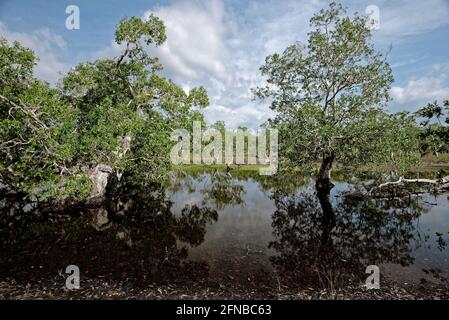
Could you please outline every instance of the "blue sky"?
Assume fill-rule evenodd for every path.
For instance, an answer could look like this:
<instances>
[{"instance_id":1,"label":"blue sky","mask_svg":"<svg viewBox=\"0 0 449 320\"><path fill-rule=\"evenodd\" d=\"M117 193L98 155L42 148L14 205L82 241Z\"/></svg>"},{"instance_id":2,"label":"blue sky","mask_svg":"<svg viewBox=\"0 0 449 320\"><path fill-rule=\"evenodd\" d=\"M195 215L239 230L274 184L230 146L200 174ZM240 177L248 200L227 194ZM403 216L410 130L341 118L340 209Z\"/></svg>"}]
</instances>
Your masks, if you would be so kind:
<instances>
[{"instance_id":1,"label":"blue sky","mask_svg":"<svg viewBox=\"0 0 449 320\"><path fill-rule=\"evenodd\" d=\"M279 52L295 41L306 42L309 18L319 9L327 6L328 0L203 0L168 0L164 1L138 0L52 0L44 1L22 0L0 0L0 36L12 40L17 40L34 50L40 58L35 75L54 84L72 66L84 61L117 56L122 49L113 43L114 27L121 18L133 15L143 17L152 12L166 22L168 39L163 46L152 50L160 59L165 68L164 73L186 89L201 85L207 87L212 105L204 111L207 122L223 120L232 128L241 125L255 128L273 114L266 103L252 100L250 89L262 83L258 69L268 54ZM393 68L395 79L391 92L393 99L389 107L391 111L413 110L431 100L449 98L449 0L342 0L348 11L364 13L369 4L378 6L380 15L380 28L375 33L374 40L377 48L385 52L392 46L389 61ZM66 15L65 10L68 5L76 5L80 8L81 28L77 30L67 30L65 26Z\"/></svg>"}]
</instances>

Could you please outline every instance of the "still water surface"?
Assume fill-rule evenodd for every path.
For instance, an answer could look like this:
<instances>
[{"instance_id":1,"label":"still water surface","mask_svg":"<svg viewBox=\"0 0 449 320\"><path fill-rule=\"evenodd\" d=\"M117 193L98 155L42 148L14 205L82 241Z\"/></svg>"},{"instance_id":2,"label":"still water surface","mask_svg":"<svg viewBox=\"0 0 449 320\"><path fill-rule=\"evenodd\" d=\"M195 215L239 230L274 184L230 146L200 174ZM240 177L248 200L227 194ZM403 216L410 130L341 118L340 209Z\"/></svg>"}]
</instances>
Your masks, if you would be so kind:
<instances>
[{"instance_id":1,"label":"still water surface","mask_svg":"<svg viewBox=\"0 0 449 320\"><path fill-rule=\"evenodd\" d=\"M2 201L0 277L5 278L30 281L60 273L69 264L79 265L84 276L112 279L133 279L139 284L163 282L174 283L202 283L211 284L234 283L253 288L286 286L305 287L322 287L343 285L349 281L363 282L367 265L378 265L381 269L381 275L401 284L411 284L425 281L446 282L449 277L449 203L447 195L420 194L404 199L362 199L344 196L347 192L355 190L357 182L336 182L328 198L317 197L312 180L293 181L286 178L273 181L266 177L233 177L223 172L192 174L175 171L163 192L136 192L126 197L115 197L103 205L93 208L75 207L62 213L22 211Z\"/></svg>"},{"instance_id":2,"label":"still water surface","mask_svg":"<svg viewBox=\"0 0 449 320\"><path fill-rule=\"evenodd\" d=\"M402 283L417 283L425 279L433 282L449 276L449 251L446 246L449 239L449 203L447 195L422 195L408 199L387 201L379 200L345 204L342 193L353 190L351 183L337 182L331 192L331 201L337 220L334 227L329 231L329 240L323 240L322 213L315 194L313 181L303 181L291 192L282 192L253 179L232 179L225 184L226 188L220 189L220 182L208 173L194 177L184 177L174 191L167 190L167 196L173 203L173 212L179 214L186 205L200 205L214 208L218 213L218 220L207 225L204 240L199 246L189 247L189 260L207 262L213 275L247 278L259 267L270 272L294 271L298 273L302 268L297 263L302 263L314 271L321 268L326 269L326 260L330 256L338 261L332 261L328 266L343 269L337 271L364 273L364 269L360 267L376 264L380 266L383 274ZM321 256L318 248L324 242L329 245L328 251ZM234 199L226 199L230 193L235 194ZM211 195L216 188L215 197ZM349 266L359 266L354 269Z\"/></svg>"}]
</instances>

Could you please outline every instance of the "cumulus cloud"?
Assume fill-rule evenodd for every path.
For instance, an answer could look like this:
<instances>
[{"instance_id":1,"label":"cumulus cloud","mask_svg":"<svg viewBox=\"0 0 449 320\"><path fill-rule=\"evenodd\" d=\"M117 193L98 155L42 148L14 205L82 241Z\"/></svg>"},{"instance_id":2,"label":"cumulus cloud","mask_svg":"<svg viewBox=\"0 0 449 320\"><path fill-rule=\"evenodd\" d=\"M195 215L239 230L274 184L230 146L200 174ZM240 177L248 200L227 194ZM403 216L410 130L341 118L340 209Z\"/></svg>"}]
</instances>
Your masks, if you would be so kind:
<instances>
[{"instance_id":1,"label":"cumulus cloud","mask_svg":"<svg viewBox=\"0 0 449 320\"><path fill-rule=\"evenodd\" d=\"M327 1L322 0L292 1L286 0L275 4L271 1L251 1L237 8L225 5L220 1L206 2L175 2L167 6L155 8L152 12L159 16L166 22L168 39L166 44L157 52L165 66L168 74L172 76L180 83L190 87L201 84L207 87L211 98L211 106L204 111L206 119L209 123L223 119L229 127L234 128L240 125L255 128L273 115L266 102L253 101L250 89L260 85L263 81L258 70L267 55L281 51L287 46L297 41L306 42L309 26L309 19L316 12L327 5ZM379 1L382 25L377 38L392 41L402 41L405 37L431 31L448 23L449 6L446 0L431 0L425 3L421 1ZM392 90L392 94L402 106L413 102L414 97L436 98L446 95L445 79L424 79L412 80L404 88L396 87ZM371 0L353 2L349 0L343 2L352 11L363 12L368 5L372 4Z\"/></svg>"},{"instance_id":2,"label":"cumulus cloud","mask_svg":"<svg viewBox=\"0 0 449 320\"><path fill-rule=\"evenodd\" d=\"M211 106L203 111L207 122L212 123L218 120L224 120L229 128L234 129L241 125L256 128L272 115L267 103L253 101L252 88L263 84L259 69L267 55L280 51L293 42L306 39L308 28L308 21L311 15L323 6L324 0L308 1L287 1L277 2L275 6L272 1L252 1L238 8L226 4L230 3L219 0L210 1L176 1L168 5L154 7L143 14L144 17L153 14L161 18L166 25L167 41L161 46L149 50L159 58L164 68L164 74L172 79L186 90L196 86L205 86L209 94ZM108 47L95 53L94 58L118 56L123 48L112 42Z\"/></svg>"},{"instance_id":3,"label":"cumulus cloud","mask_svg":"<svg viewBox=\"0 0 449 320\"><path fill-rule=\"evenodd\" d=\"M62 73L68 70L69 66L59 60L57 52L66 49L67 45L63 37L52 32L47 28L41 28L36 30L31 33L17 32L11 31L5 24L0 21L0 36L6 38L9 42L16 41L20 42L23 46L33 50L38 58L37 65L35 69L35 75L40 79L47 81L52 84L56 83Z\"/></svg>"},{"instance_id":4,"label":"cumulus cloud","mask_svg":"<svg viewBox=\"0 0 449 320\"><path fill-rule=\"evenodd\" d=\"M212 123L218 120L224 120L229 128L234 129L240 125L255 128L273 115L266 103L252 101L251 89L263 83L259 69L267 55L282 50L293 42L305 39L308 29L308 19L319 7L319 1L302 1L300 6L296 0L275 3L267 1L252 1L241 7L225 6L223 1L216 0L212 1L186 2L175 2L167 6L159 6L145 13L145 15L152 13L163 19L167 28L167 42L155 51L165 68L165 73L185 88L201 85L207 87L212 105L204 111L207 123Z\"/></svg>"},{"instance_id":5,"label":"cumulus cloud","mask_svg":"<svg viewBox=\"0 0 449 320\"><path fill-rule=\"evenodd\" d=\"M416 102L421 101L449 99L449 85L445 83L445 79L437 78L427 78L425 77L414 80L410 80L404 87L393 87L391 91L392 96L399 104L403 104Z\"/></svg>"},{"instance_id":6,"label":"cumulus cloud","mask_svg":"<svg viewBox=\"0 0 449 320\"><path fill-rule=\"evenodd\" d=\"M259 70L267 55L281 51L296 41L306 42L309 29L309 19L316 12L328 4L328 0L289 0L279 1L263 0L234 3L230 1L213 0L209 1L174 1L168 4L153 7L142 15L147 16L152 13L164 20L168 37L166 43L157 49L151 49L160 59L165 68L164 73L185 89L201 85L206 86L212 105L204 110L207 123L223 120L232 130L240 125L255 128L273 115L268 106L268 102L253 101L251 89L263 83ZM376 2L380 9L381 29L376 32L377 41L397 42L406 41L414 35L425 33L440 27L448 23L449 7L447 0L431 0L424 2L420 0L402 0L394 1L380 0ZM444 95L447 87L444 79L428 76L421 79L412 79L402 87L397 86L392 89L392 94L396 101L396 106L405 106L420 97L439 97ZM373 4L371 0L346 0L342 3L348 7L350 12L357 11L364 14L366 6ZM118 56L122 49L114 43L96 54L102 57ZM412 56L409 64L415 63L416 57Z\"/></svg>"},{"instance_id":7,"label":"cumulus cloud","mask_svg":"<svg viewBox=\"0 0 449 320\"><path fill-rule=\"evenodd\" d=\"M143 18L152 13L164 20L168 38L166 43L159 47L148 49L155 55L159 57L165 68L164 73L186 90L199 85L205 86L209 94L211 106L203 111L208 123L223 119L230 128L235 128L240 125L255 128L273 115L268 106L268 102L253 101L251 89L264 83L259 70L267 55L281 51L287 46L297 41L306 42L309 29L309 19L315 12L328 5L328 0L254 0L244 1L203 0L193 1L174 0L167 4L155 6L142 13ZM449 2L445 0L399 0L395 1L379 0L374 3L380 10L381 29L376 32L375 40L381 43L394 43L413 40L413 36L429 32L449 24ZM29 33L14 32L0 21L0 35L10 40L17 40L35 51L40 60L36 68L36 76L53 83L70 67L59 59L57 53L65 50L67 45L63 38L44 27ZM402 85L396 85L390 90L395 101L393 107L397 109L420 103L426 100L440 99L446 96L448 91L447 77L435 71L434 73L411 78ZM124 49L112 41L110 45L92 54L85 59L109 58L117 57ZM356 11L364 13L367 6L372 5L372 0L342 0L343 5L349 8L350 13ZM399 61L393 67L410 67L420 59L411 53L407 61Z\"/></svg>"},{"instance_id":8,"label":"cumulus cloud","mask_svg":"<svg viewBox=\"0 0 449 320\"><path fill-rule=\"evenodd\" d=\"M394 105L393 104L394 109L404 109L405 106L409 110L414 110L428 102L436 100L442 100L449 99L449 64L447 65L434 65L431 71L423 77L415 78L410 79L404 86L394 86L391 90L391 95L393 99Z\"/></svg>"},{"instance_id":9,"label":"cumulus cloud","mask_svg":"<svg viewBox=\"0 0 449 320\"><path fill-rule=\"evenodd\" d=\"M152 13L159 17L165 22L168 41L156 50L161 60L168 70L172 71L174 76L186 77L196 79L200 78L205 72L218 79L228 79L224 62L229 56L226 46L224 42L225 36L224 7L222 2L217 0L212 1L191 3L185 2L179 2L172 6L162 7L156 7L152 11L148 11L143 15L146 17Z\"/></svg>"}]
</instances>

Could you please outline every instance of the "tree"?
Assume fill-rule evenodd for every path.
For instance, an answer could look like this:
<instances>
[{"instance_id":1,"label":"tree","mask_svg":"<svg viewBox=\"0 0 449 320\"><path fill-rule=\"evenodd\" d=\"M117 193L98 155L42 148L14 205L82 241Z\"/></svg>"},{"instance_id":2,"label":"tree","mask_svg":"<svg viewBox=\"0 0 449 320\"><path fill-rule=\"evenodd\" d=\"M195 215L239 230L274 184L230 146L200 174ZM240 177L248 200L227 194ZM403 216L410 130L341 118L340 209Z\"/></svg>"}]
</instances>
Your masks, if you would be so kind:
<instances>
[{"instance_id":1,"label":"tree","mask_svg":"<svg viewBox=\"0 0 449 320\"><path fill-rule=\"evenodd\" d=\"M421 119L420 124L421 128L419 136L420 138L420 150L423 155L430 152L437 156L443 152L449 152L449 100L445 100L443 103L443 107L439 105L437 101L428 104L420 109L415 113L417 117Z\"/></svg>"},{"instance_id":2,"label":"tree","mask_svg":"<svg viewBox=\"0 0 449 320\"><path fill-rule=\"evenodd\" d=\"M90 186L88 177L68 168L75 157L78 135L76 131L76 119L79 111L63 101L60 96L58 90L51 88L46 84L33 78L33 69L36 59L32 51L24 48L16 41L10 47L6 40L0 38L0 185L6 186L9 190L20 191L27 193L38 192L44 197L49 193L56 193L55 185L64 185L63 190L59 190L61 195L76 195L87 194Z\"/></svg>"},{"instance_id":3,"label":"tree","mask_svg":"<svg viewBox=\"0 0 449 320\"><path fill-rule=\"evenodd\" d=\"M255 93L258 98L271 100L271 108L278 113L271 123L279 128L280 156L296 165L308 166L320 160L321 164L316 177L318 184L329 184L332 166L335 161L344 164L370 163L395 150L391 147L385 147L386 141L394 141L391 137L400 133L409 133L408 125L404 128L398 117L388 116L383 110L389 99L389 91L393 78L391 69L384 55L376 51L371 43L371 32L366 25L366 19L358 15L347 17L342 6L332 2L329 8L321 11L309 20L312 30L308 35L307 45L297 43L289 47L281 54L276 53L267 57L264 65L260 68L262 75L267 78L267 84L256 89ZM409 152L402 153L410 156ZM408 137L413 141L413 136Z\"/></svg>"},{"instance_id":4,"label":"tree","mask_svg":"<svg viewBox=\"0 0 449 320\"><path fill-rule=\"evenodd\" d=\"M218 121L217 121L211 125L211 128L218 130L222 135L223 137L226 131L226 129L225 122L220 120Z\"/></svg>"},{"instance_id":5,"label":"tree","mask_svg":"<svg viewBox=\"0 0 449 320\"><path fill-rule=\"evenodd\" d=\"M188 93L168 79L158 75L162 68L157 58L149 55L146 49L149 45L161 45L166 39L164 23L158 18L151 15L146 21L133 17L121 20L116 29L115 36L116 43L124 48L122 54L115 59L106 59L83 63L73 68L62 80L58 89L52 88L47 84L33 78L32 72L35 61L33 53L16 43L11 46L3 39L0 43L0 116L1 153L0 180L12 189L35 195L42 198L72 196L81 198L94 194L103 195L113 173L123 183L131 182L143 185L159 184L164 174L170 167L169 154L172 143L170 136L172 129L191 127L194 120L205 121L196 107L208 106L208 97L204 88L194 88Z\"/></svg>"}]
</instances>

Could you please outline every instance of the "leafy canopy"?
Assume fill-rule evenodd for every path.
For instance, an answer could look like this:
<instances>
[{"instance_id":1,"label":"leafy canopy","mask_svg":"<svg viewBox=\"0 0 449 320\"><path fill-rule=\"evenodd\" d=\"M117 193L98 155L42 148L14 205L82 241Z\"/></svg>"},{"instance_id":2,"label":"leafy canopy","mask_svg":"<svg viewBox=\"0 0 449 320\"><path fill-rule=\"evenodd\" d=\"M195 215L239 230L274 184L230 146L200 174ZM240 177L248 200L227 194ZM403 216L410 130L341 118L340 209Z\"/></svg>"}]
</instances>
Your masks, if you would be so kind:
<instances>
[{"instance_id":1,"label":"leafy canopy","mask_svg":"<svg viewBox=\"0 0 449 320\"><path fill-rule=\"evenodd\" d=\"M415 114L420 120L420 126L421 126L419 134L420 142L420 151L422 154L431 153L437 155L444 152L449 152L449 100L445 100L442 106L436 101L430 103L418 110Z\"/></svg>"},{"instance_id":2,"label":"leafy canopy","mask_svg":"<svg viewBox=\"0 0 449 320\"><path fill-rule=\"evenodd\" d=\"M157 58L149 55L147 45L162 45L166 39L164 23L158 18L151 15L144 21L135 17L124 19L117 25L115 37L117 44L123 48L121 55L114 59L106 59L83 63L71 69L55 89L33 77L33 69L36 59L32 51L23 47L17 42L11 45L5 40L0 40L0 182L14 189L43 198L71 196L76 197L85 197L91 194L92 182L89 175L98 164L107 168L123 180L148 185L158 183L169 167L170 133L172 129L189 127L194 120L204 121L198 108L208 106L208 98L204 87L194 88L188 93L171 81L158 73L162 68Z\"/></svg>"},{"instance_id":3,"label":"leafy canopy","mask_svg":"<svg viewBox=\"0 0 449 320\"><path fill-rule=\"evenodd\" d=\"M279 128L279 133L281 162L306 167L317 161L322 161L328 175L334 159L340 163L353 165L370 162L376 162L382 159L392 162L394 158L412 157L407 150L391 157L391 152L397 152L396 145L387 145L396 140L395 135L407 136L408 140L415 140L407 122L404 124L399 116L389 117L383 110L389 100L389 91L393 78L391 69L384 55L376 51L371 42L371 32L366 25L366 18L356 14L352 17L346 16L344 8L336 3L331 3L328 9L323 9L309 20L312 31L308 35L307 45L297 43L287 47L282 54L275 53L267 57L264 65L259 69L266 78L266 85L255 90L256 97L271 100L271 108L278 114L270 121ZM415 143L410 141L408 145Z\"/></svg>"}]
</instances>

